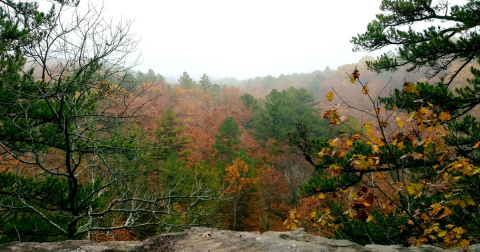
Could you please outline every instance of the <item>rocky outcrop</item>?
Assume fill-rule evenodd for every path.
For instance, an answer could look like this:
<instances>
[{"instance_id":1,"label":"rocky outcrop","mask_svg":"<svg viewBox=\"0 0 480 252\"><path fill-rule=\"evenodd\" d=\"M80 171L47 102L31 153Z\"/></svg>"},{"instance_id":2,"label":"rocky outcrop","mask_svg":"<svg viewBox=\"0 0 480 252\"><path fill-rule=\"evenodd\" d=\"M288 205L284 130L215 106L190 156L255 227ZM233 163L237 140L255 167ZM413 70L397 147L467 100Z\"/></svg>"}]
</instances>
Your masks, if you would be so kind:
<instances>
[{"instance_id":1,"label":"rocky outcrop","mask_svg":"<svg viewBox=\"0 0 480 252\"><path fill-rule=\"evenodd\" d=\"M207 228L193 228L182 233L168 234L152 237L144 241L134 241L114 242L96 243L85 240L67 241L55 243L12 243L0 245L0 251L31 252L45 252L49 251L62 252L114 252L137 251L141 252L154 251L186 251L184 252L203 251L219 252L228 251L244 251L248 252L265 251L280 252L301 251L305 252L309 251L328 252L365 252L369 251L382 252L435 252L446 251L438 247L428 246L403 248L399 246L394 246L372 245L362 246L346 240L334 240L305 233L302 228L287 232L267 232L263 233L255 232L236 232L232 231ZM469 248L471 252L480 252L480 245L475 245ZM461 252L460 248L448 250L454 252Z\"/></svg>"}]
</instances>

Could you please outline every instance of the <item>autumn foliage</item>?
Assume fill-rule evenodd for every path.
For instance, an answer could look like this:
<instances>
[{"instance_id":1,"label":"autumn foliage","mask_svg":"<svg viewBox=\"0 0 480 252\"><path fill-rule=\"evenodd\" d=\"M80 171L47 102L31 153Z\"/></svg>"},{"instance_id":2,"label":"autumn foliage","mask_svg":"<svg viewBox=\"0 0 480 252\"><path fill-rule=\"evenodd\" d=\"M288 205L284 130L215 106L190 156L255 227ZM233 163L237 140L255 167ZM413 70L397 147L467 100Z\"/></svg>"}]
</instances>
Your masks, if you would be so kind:
<instances>
[{"instance_id":1,"label":"autumn foliage","mask_svg":"<svg viewBox=\"0 0 480 252\"><path fill-rule=\"evenodd\" d=\"M359 72L356 68L351 76L352 83L356 83L371 102L371 109L357 108L372 117L356 134L331 139L326 143L312 142L318 150L316 169L325 171L328 175L311 179L308 184L302 187L304 194L316 195L305 199L304 202L316 202L315 207L307 203L303 208L292 210L289 218L286 222L290 228L304 226L317 233L334 236L349 236L340 230L348 230L347 224L368 227L368 223L378 223L377 228L388 230L385 235L379 234L372 230L366 231L371 241L378 239L393 239L411 245L433 244L449 248L457 246L465 247L478 241L479 234L475 224L464 219L473 220L477 218L476 210L479 197L477 183L480 179L480 169L464 151L474 153L480 144L458 134L468 134L467 121L476 125L475 119L469 114L461 116L455 105L448 105L439 100L422 99L422 92L435 92L434 88L446 88L440 83L435 87L428 84L405 82L402 89L397 89L393 96L382 98L376 97L368 92L368 85L360 81ZM334 110L329 110L325 114L333 128L338 127L340 115ZM333 204L343 209L332 216L329 207ZM326 102L334 101L333 93L327 93ZM449 106L455 109L456 118L451 111L444 108ZM337 198L347 191L349 195L341 200ZM460 152L458 143L461 138L463 147ZM455 92L462 94L462 89ZM352 224L357 222L366 224Z\"/></svg>"}]
</instances>

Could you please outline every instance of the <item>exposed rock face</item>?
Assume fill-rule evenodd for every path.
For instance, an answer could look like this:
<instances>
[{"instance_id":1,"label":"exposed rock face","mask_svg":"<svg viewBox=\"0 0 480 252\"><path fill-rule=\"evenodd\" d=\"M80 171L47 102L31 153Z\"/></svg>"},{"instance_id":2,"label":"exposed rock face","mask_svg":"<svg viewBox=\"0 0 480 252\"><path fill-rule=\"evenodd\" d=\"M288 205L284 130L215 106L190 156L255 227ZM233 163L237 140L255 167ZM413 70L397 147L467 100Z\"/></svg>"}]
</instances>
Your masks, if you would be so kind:
<instances>
[{"instance_id":1,"label":"exposed rock face","mask_svg":"<svg viewBox=\"0 0 480 252\"><path fill-rule=\"evenodd\" d=\"M142 242L136 241L95 243L87 240L67 241L56 243L13 243L0 245L0 251L31 252L45 252L49 251L62 252L114 252L137 251L141 252L156 251L183 251L187 252L200 251L222 252L231 251L241 251L252 252L261 251L284 252L294 251L311 252L315 251L322 252L365 252L369 251L380 252L435 252L446 251L438 247L428 246L405 248L397 246L370 245L362 246L346 240L334 240L308 234L301 229L297 229L289 232L267 232L261 234L257 232L237 232L225 230L220 230L208 228L193 228L182 233L169 234L152 237ZM480 252L480 245L473 245L470 249L471 252ZM462 250L458 248L448 251L455 252L459 252Z\"/></svg>"}]
</instances>

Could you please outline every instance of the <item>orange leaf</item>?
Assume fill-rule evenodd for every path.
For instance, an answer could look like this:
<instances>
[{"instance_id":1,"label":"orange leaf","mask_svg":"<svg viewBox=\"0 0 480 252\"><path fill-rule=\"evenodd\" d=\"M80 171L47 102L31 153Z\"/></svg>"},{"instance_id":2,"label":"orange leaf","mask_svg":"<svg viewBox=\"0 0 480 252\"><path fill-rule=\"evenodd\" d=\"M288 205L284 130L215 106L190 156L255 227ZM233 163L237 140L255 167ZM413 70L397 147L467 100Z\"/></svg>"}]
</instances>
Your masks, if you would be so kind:
<instances>
[{"instance_id":1,"label":"orange leaf","mask_svg":"<svg viewBox=\"0 0 480 252\"><path fill-rule=\"evenodd\" d=\"M358 71L356 68L352 74L351 74L354 79L358 79L360 75L359 71Z\"/></svg>"},{"instance_id":2,"label":"orange leaf","mask_svg":"<svg viewBox=\"0 0 480 252\"><path fill-rule=\"evenodd\" d=\"M352 135L350 138L354 139L355 141L360 139L361 138L360 134L354 134L356 135Z\"/></svg>"}]
</instances>

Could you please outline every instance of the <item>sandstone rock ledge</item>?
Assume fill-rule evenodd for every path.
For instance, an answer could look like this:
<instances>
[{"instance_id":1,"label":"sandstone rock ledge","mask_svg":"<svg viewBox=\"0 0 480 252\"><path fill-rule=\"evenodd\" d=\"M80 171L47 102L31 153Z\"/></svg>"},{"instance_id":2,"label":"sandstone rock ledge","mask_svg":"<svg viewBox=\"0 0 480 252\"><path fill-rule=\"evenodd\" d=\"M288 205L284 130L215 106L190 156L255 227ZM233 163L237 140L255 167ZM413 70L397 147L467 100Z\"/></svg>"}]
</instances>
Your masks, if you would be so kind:
<instances>
[{"instance_id":1,"label":"sandstone rock ledge","mask_svg":"<svg viewBox=\"0 0 480 252\"><path fill-rule=\"evenodd\" d=\"M0 245L0 251L31 252L29 251L40 252L54 251L57 252L114 252L137 251L141 252L158 251L183 251L187 252L200 251L222 252L231 251L244 251L248 252L265 251L284 252L291 251L314 252L312 251L325 252L365 252L369 251L382 252L437 252L446 251L438 247L428 246L405 248L397 246L392 246L372 245L362 246L346 240L334 240L308 234L301 229L297 229L287 232L267 232L263 233L253 232L238 232L208 228L193 228L182 233L169 234L152 237L142 242L138 241L114 242L96 243L85 240L67 241L55 243L20 243L18 242ZM470 247L470 252L480 252L480 245L474 245ZM451 252L460 252L461 249L448 250Z\"/></svg>"}]
</instances>

